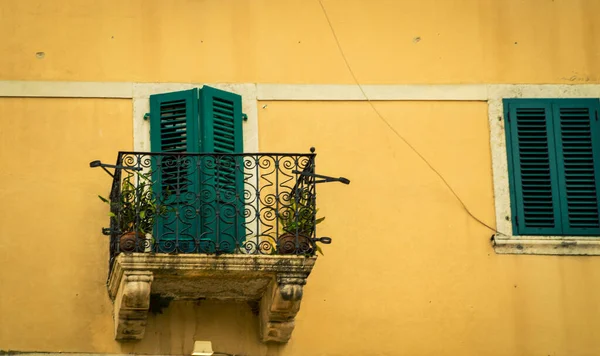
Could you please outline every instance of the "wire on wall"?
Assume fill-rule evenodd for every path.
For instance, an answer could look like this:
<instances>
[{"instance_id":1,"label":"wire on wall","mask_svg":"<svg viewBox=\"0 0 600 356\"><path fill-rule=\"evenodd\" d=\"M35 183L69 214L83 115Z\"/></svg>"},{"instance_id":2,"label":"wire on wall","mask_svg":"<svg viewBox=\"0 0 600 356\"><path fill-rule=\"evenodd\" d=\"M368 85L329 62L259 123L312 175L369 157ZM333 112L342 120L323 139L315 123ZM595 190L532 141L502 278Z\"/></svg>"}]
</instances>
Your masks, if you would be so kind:
<instances>
[{"instance_id":1,"label":"wire on wall","mask_svg":"<svg viewBox=\"0 0 600 356\"><path fill-rule=\"evenodd\" d=\"M339 51L354 82L360 90L363 96L372 109L383 123L402 141L434 172L459 202L466 213L478 223L496 233L506 235L481 220L472 213L461 198L438 170L403 136L390 124L375 106L364 90L357 78L349 62L341 45L331 21L322 0L318 0L324 15L326 19Z\"/></svg>"}]
</instances>

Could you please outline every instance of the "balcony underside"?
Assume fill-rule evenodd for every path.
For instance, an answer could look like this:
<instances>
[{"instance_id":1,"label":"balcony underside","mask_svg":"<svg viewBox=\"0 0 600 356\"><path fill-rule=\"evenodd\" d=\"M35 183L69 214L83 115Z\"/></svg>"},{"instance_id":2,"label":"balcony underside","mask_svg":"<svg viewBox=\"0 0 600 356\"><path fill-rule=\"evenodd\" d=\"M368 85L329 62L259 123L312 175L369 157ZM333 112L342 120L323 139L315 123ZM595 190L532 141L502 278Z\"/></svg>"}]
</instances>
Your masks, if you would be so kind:
<instances>
[{"instance_id":1,"label":"balcony underside","mask_svg":"<svg viewBox=\"0 0 600 356\"><path fill-rule=\"evenodd\" d=\"M260 308L259 315L261 338L264 342L288 342L294 327L294 319L300 307L303 286L315 263L316 257L289 255L230 255L182 254L176 255L139 253L125 254L121 253L115 260L109 277L108 288L110 296L114 300L115 336L117 340L139 340L143 338L151 295L175 300L208 299L257 302Z\"/></svg>"}]
</instances>

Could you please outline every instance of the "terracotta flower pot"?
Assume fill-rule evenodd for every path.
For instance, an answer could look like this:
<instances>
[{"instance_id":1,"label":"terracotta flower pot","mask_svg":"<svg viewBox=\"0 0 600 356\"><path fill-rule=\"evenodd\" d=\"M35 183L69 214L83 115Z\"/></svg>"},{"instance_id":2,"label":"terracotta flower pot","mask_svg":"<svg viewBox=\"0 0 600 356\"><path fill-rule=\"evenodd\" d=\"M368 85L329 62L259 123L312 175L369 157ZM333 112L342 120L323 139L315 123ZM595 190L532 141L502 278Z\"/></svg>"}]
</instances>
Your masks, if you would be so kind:
<instances>
[{"instance_id":1,"label":"terracotta flower pot","mask_svg":"<svg viewBox=\"0 0 600 356\"><path fill-rule=\"evenodd\" d=\"M119 246L120 251L128 253L135 252L144 252L145 248L145 235L140 232L129 232L124 234L120 237Z\"/></svg>"},{"instance_id":2,"label":"terracotta flower pot","mask_svg":"<svg viewBox=\"0 0 600 356\"><path fill-rule=\"evenodd\" d=\"M285 233L280 235L278 239L278 254L284 255L295 254L312 254L314 250L313 244L310 238L300 234L298 236L298 247L296 250L296 235L291 233Z\"/></svg>"}]
</instances>

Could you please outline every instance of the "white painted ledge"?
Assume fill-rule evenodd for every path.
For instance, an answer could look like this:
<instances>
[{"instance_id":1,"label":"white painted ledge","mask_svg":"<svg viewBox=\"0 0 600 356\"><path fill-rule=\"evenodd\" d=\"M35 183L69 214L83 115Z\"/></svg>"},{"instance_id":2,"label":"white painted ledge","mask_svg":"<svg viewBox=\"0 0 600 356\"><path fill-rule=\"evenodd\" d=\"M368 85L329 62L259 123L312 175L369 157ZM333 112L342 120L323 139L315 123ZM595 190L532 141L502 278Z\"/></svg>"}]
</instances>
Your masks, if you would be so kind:
<instances>
[{"instance_id":1,"label":"white painted ledge","mask_svg":"<svg viewBox=\"0 0 600 356\"><path fill-rule=\"evenodd\" d=\"M493 240L493 245L496 253L501 254L517 254L540 255L589 255L591 256L600 255L600 237L553 236L506 236L497 234Z\"/></svg>"}]
</instances>

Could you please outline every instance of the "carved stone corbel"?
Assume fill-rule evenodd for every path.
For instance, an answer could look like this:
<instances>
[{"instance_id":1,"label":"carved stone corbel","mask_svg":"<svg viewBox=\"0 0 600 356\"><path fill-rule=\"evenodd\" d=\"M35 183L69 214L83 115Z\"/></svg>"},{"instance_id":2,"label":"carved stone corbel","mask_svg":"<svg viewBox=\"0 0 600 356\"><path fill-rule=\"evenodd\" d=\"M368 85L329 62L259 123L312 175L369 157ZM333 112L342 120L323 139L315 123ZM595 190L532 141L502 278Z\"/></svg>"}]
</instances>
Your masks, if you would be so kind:
<instances>
[{"instance_id":1,"label":"carved stone corbel","mask_svg":"<svg viewBox=\"0 0 600 356\"><path fill-rule=\"evenodd\" d=\"M141 340L144 336L150 301L151 284L153 280L153 273L150 271L125 271L118 289L114 303L115 340Z\"/></svg>"},{"instance_id":2,"label":"carved stone corbel","mask_svg":"<svg viewBox=\"0 0 600 356\"><path fill-rule=\"evenodd\" d=\"M150 306L150 293L159 296L165 296L177 300L198 300L199 298L211 300L260 302L260 333L263 341L279 342L284 343L290 339L294 326L294 319L299 310L305 283L314 266L317 258L291 255L247 255L165 254L132 253L117 255L111 270L107 287L110 297L114 302L115 338L119 340L139 340L143 338Z\"/></svg>"},{"instance_id":3,"label":"carved stone corbel","mask_svg":"<svg viewBox=\"0 0 600 356\"><path fill-rule=\"evenodd\" d=\"M307 274L287 274L283 273L277 275L276 279L271 282L261 300L260 325L261 340L264 342L275 342L284 343L289 341L295 325L294 319L299 310L303 293L303 287L306 283Z\"/></svg>"}]
</instances>

